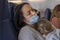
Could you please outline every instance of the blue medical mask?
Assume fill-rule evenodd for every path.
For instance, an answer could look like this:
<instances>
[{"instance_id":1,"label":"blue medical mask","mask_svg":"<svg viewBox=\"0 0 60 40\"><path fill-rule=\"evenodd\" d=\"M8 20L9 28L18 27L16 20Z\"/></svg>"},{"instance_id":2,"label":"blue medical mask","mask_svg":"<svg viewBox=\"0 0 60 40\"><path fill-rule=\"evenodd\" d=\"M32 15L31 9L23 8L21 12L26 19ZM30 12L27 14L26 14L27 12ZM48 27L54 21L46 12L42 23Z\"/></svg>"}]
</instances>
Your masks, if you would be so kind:
<instances>
[{"instance_id":1,"label":"blue medical mask","mask_svg":"<svg viewBox=\"0 0 60 40\"><path fill-rule=\"evenodd\" d=\"M29 19L29 24L33 24L37 22L39 18L40 17L36 14Z\"/></svg>"}]
</instances>

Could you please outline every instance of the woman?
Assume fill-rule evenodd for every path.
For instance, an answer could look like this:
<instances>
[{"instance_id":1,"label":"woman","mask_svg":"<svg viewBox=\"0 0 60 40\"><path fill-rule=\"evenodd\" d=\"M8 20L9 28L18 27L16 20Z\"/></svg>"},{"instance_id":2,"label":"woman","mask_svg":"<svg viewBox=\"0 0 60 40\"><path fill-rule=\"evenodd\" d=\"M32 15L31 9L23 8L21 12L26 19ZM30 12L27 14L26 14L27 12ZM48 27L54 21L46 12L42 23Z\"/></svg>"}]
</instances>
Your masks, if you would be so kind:
<instances>
[{"instance_id":1,"label":"woman","mask_svg":"<svg viewBox=\"0 0 60 40\"><path fill-rule=\"evenodd\" d=\"M19 28L23 24L24 26L21 28L20 32L19 31L18 40L45 40L43 38L41 35L36 29L37 27L33 26L33 24L35 24L39 19L38 13L28 3L23 3L18 5L18 6L17 5L15 11L17 14L18 15L19 19L17 23L18 23ZM24 24L25 24L25 25Z\"/></svg>"},{"instance_id":2,"label":"woman","mask_svg":"<svg viewBox=\"0 0 60 40\"><path fill-rule=\"evenodd\" d=\"M46 36L46 40L60 40L60 4L55 7L51 16L51 20L52 26L56 29L54 31L50 33Z\"/></svg>"}]
</instances>

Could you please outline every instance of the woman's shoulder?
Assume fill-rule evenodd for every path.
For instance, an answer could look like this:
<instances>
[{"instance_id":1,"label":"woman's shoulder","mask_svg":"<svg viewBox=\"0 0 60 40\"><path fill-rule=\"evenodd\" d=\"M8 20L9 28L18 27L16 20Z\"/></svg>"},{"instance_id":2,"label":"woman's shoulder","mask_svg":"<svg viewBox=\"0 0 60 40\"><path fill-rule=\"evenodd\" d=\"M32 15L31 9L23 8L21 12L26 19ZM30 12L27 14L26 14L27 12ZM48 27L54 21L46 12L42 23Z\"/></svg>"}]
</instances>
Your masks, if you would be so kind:
<instances>
[{"instance_id":1,"label":"woman's shoulder","mask_svg":"<svg viewBox=\"0 0 60 40\"><path fill-rule=\"evenodd\" d=\"M24 33L22 32L27 33L27 32L30 33L32 32L30 28L28 27L31 27L27 25L25 26L22 28L21 27L20 33Z\"/></svg>"},{"instance_id":2,"label":"woman's shoulder","mask_svg":"<svg viewBox=\"0 0 60 40\"><path fill-rule=\"evenodd\" d=\"M29 30L29 26L27 25L23 27L22 27L20 31L24 30L28 31L26 30Z\"/></svg>"},{"instance_id":3,"label":"woman's shoulder","mask_svg":"<svg viewBox=\"0 0 60 40\"><path fill-rule=\"evenodd\" d=\"M25 26L22 28L21 29L19 33L19 37L26 36L31 36L33 33L29 27L30 26Z\"/></svg>"},{"instance_id":4,"label":"woman's shoulder","mask_svg":"<svg viewBox=\"0 0 60 40\"><path fill-rule=\"evenodd\" d=\"M24 26L20 31L18 37L19 40L28 40L32 39L33 35L32 36L32 32L29 27L30 26Z\"/></svg>"}]
</instances>

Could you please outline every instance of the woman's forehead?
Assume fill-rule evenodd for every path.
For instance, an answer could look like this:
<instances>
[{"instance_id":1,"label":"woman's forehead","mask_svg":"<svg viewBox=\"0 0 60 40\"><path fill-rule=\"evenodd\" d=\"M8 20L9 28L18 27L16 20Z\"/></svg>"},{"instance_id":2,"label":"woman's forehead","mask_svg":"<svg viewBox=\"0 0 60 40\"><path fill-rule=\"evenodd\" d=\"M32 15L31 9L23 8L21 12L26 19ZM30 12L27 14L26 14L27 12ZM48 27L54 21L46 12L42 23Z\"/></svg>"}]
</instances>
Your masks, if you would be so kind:
<instances>
[{"instance_id":1,"label":"woman's forehead","mask_svg":"<svg viewBox=\"0 0 60 40\"><path fill-rule=\"evenodd\" d=\"M22 8L22 10L27 10L31 9L31 6L27 4L25 4Z\"/></svg>"}]
</instances>

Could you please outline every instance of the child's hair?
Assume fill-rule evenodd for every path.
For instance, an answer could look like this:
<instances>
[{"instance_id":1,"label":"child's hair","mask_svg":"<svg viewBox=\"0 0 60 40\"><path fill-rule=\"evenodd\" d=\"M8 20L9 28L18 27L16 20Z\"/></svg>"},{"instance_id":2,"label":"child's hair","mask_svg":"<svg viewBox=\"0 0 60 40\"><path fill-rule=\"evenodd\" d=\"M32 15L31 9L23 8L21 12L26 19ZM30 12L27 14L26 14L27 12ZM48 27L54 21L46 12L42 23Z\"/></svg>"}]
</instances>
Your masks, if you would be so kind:
<instances>
[{"instance_id":1,"label":"child's hair","mask_svg":"<svg viewBox=\"0 0 60 40\"><path fill-rule=\"evenodd\" d=\"M39 32L42 34L47 34L53 31L54 29L48 20L44 18L41 18L37 24Z\"/></svg>"}]
</instances>

